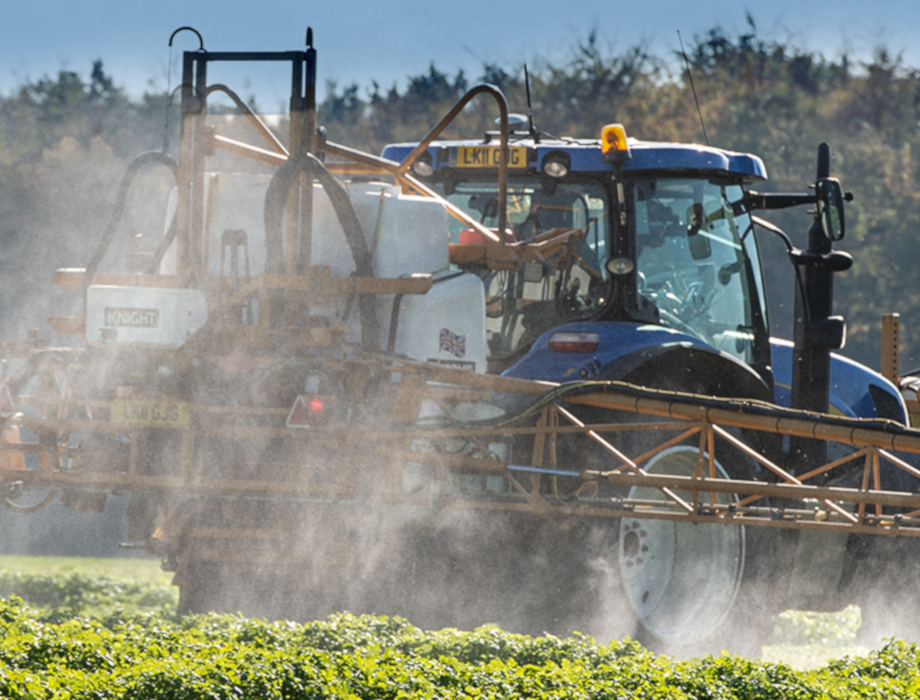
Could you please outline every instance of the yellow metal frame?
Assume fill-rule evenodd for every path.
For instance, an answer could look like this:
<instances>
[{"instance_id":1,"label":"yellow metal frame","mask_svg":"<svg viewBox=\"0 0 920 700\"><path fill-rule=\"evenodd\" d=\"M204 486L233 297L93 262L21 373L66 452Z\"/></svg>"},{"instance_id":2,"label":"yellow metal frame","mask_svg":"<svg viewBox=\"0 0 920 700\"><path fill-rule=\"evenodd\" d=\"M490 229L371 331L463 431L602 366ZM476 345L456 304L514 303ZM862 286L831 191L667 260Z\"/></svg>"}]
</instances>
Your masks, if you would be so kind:
<instances>
[{"instance_id":1,"label":"yellow metal frame","mask_svg":"<svg viewBox=\"0 0 920 700\"><path fill-rule=\"evenodd\" d=\"M891 452L920 453L920 431L903 429L889 422L837 418L770 407L667 392L651 392L619 383L593 383L581 386L582 392L550 402L521 422L483 426L428 427L415 421L422 400L435 401L449 417L456 402L485 399L487 389L537 398L568 390L544 383L515 380L411 362L380 361L365 361L364 375L397 370L404 374L397 398L388 412L395 420L387 430L348 425L302 430L246 424L251 417L275 417L280 427L289 407L192 406L192 428L173 428L182 433L181 458L170 474L143 474L138 469L138 440L143 430L103 419L108 403L62 398L60 390L46 385L29 402L41 408L42 417L13 416L5 421L0 452L40 455L37 469L10 468L11 460L0 461L0 484L28 490L71 489L126 492L154 490L192 495L324 500L337 503L354 501L359 492L377 502L425 505L428 493L404 494L400 486L408 462L430 466L432 481L443 481L437 507L529 511L545 517L625 517L907 536L920 536L920 495L883 490L880 465L887 464L920 481L920 471ZM334 478L315 479L309 465L286 473L280 464L272 478L207 478L194 457L196 439L229 435L239 438L279 437L289 441L297 455L325 447L343 454ZM853 447L852 453L796 476L759 453L738 432L809 436ZM64 468L80 451L49 439L27 444L9 438L23 428L40 435L66 436L78 431L127 435L130 442L127 463ZM573 471L557 460L556 443L561 435L583 435L587 443L609 453L612 469ZM699 458L693 476L650 475L642 466L660 452L674 445L697 444ZM517 496L453 494L449 485L454 473L502 474ZM764 481L744 481L721 478L714 466L724 447L742 453L760 464L768 478ZM662 494L655 502L581 497L602 481L622 488L652 487ZM381 475L373 485L364 484L363 465L349 458L348 444L375 444L385 457ZM512 438L531 435L534 447L528 460L516 454L514 464L496 459L486 447L490 440ZM463 455L412 450L413 440L466 439L471 451ZM627 455L619 445L625 434L642 431L657 443L638 455ZM585 424L577 417L578 405L610 409L614 422ZM827 485L843 470L855 467L862 472L859 489ZM555 480L563 475L583 485L564 497L558 493ZM797 503L782 509L765 505L765 498ZM716 493L731 493L738 499L730 504L717 502ZM76 408L93 418L70 419ZM745 412L755 405L771 416ZM623 422L623 413L636 415L634 422Z\"/></svg>"}]
</instances>

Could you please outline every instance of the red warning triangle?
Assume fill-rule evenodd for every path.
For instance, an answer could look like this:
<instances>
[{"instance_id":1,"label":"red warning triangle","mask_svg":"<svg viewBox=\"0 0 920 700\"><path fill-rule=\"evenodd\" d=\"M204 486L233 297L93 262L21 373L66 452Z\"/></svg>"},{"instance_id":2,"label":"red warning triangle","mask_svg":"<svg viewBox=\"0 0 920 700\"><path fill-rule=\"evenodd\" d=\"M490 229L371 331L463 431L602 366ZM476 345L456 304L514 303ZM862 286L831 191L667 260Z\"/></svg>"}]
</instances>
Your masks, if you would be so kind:
<instances>
[{"instance_id":1,"label":"red warning triangle","mask_svg":"<svg viewBox=\"0 0 920 700\"><path fill-rule=\"evenodd\" d=\"M0 416L8 416L15 413L15 407L8 386L5 384L0 386Z\"/></svg>"},{"instance_id":2,"label":"red warning triangle","mask_svg":"<svg viewBox=\"0 0 920 700\"><path fill-rule=\"evenodd\" d=\"M308 423L307 419L308 410L307 412L306 404L302 396L298 396L293 405L286 420L286 427L305 427Z\"/></svg>"},{"instance_id":3,"label":"red warning triangle","mask_svg":"<svg viewBox=\"0 0 920 700\"><path fill-rule=\"evenodd\" d=\"M286 420L287 427L310 427L316 424L321 417L324 410L324 405L323 401L317 398L313 398L307 401L304 396L298 396L293 405Z\"/></svg>"}]
</instances>

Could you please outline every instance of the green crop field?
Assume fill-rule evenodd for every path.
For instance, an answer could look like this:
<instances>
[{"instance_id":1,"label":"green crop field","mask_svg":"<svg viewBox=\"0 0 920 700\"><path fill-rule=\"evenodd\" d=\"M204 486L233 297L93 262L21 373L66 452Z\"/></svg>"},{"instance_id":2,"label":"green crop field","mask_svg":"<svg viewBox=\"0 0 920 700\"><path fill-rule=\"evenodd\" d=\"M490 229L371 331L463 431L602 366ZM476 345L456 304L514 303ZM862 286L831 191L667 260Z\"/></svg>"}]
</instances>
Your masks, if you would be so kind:
<instances>
[{"instance_id":1,"label":"green crop field","mask_svg":"<svg viewBox=\"0 0 920 700\"><path fill-rule=\"evenodd\" d=\"M179 590L171 584L171 574L161 571L157 559L123 559L23 556L0 556L0 597L18 596L30 605L76 616L84 615L101 618L128 613L152 612L168 614L175 610Z\"/></svg>"},{"instance_id":2,"label":"green crop field","mask_svg":"<svg viewBox=\"0 0 920 700\"><path fill-rule=\"evenodd\" d=\"M57 574L72 571L90 575L100 575L118 578L123 578L141 582L160 582L168 584L171 580L173 573L161 571L159 559L154 557L140 558L98 558L0 555L0 571L8 571L32 574Z\"/></svg>"},{"instance_id":3,"label":"green crop field","mask_svg":"<svg viewBox=\"0 0 920 700\"><path fill-rule=\"evenodd\" d=\"M400 619L340 614L325 621L303 624L250 620L228 615L197 616L181 619L163 613L119 614L100 619L32 609L14 598L0 602L0 698L23 698L234 698L451 699L530 698L537 700L564 698L640 698L782 700L916 697L920 689L920 654L915 646L894 641L862 658L843 659L813 671L797 671L786 665L725 656L679 661L653 655L634 642L615 641L603 646L584 636L532 638L494 630L423 632Z\"/></svg>"},{"instance_id":4,"label":"green crop field","mask_svg":"<svg viewBox=\"0 0 920 700\"><path fill-rule=\"evenodd\" d=\"M860 610L854 607L833 615L790 611L778 616L773 642L758 661L728 655L681 661L656 656L628 639L602 644L584 636L530 638L487 627L469 633L456 630L422 631L404 620L344 614L305 624L251 620L231 615L175 616L176 589L154 559L94 559L0 556L0 698L416 698L621 698L742 699L907 698L920 696L920 649L895 640L872 652L854 645Z\"/></svg>"}]
</instances>

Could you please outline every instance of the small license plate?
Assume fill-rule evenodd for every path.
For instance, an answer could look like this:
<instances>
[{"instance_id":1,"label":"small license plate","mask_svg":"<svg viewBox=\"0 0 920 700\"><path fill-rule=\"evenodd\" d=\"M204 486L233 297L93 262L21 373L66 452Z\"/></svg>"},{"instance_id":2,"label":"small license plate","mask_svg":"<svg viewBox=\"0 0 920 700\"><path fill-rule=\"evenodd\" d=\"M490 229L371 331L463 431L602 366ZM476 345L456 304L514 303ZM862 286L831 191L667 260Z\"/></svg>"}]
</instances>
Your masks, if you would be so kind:
<instances>
[{"instance_id":1,"label":"small license plate","mask_svg":"<svg viewBox=\"0 0 920 700\"><path fill-rule=\"evenodd\" d=\"M458 147L451 149L450 166L460 168L499 168L500 147L486 146L469 146L467 147ZM509 147L507 164L508 168L525 168L527 164L527 147Z\"/></svg>"},{"instance_id":2,"label":"small license plate","mask_svg":"<svg viewBox=\"0 0 920 700\"><path fill-rule=\"evenodd\" d=\"M191 426L191 413L188 403L176 401L157 401L117 399L110 402L110 416L112 422L147 427L170 427L179 428Z\"/></svg>"}]
</instances>

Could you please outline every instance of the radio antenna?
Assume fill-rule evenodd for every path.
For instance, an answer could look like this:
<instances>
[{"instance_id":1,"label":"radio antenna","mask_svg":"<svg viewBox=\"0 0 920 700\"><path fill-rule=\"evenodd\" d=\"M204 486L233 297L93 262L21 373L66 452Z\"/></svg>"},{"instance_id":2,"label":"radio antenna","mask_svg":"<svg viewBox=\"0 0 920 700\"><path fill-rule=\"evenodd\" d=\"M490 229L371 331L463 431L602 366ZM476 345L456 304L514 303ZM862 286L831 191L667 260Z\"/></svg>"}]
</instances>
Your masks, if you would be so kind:
<instances>
[{"instance_id":1,"label":"radio antenna","mask_svg":"<svg viewBox=\"0 0 920 700\"><path fill-rule=\"evenodd\" d=\"M691 67L682 42L680 31L677 31L681 49L681 53L684 59L691 89L693 94L703 134L707 146L710 145L703 118L699 102L692 75Z\"/></svg>"},{"instance_id":2,"label":"radio antenna","mask_svg":"<svg viewBox=\"0 0 920 700\"><path fill-rule=\"evenodd\" d=\"M539 133L535 128L530 86L529 75L526 62L524 64L525 82L526 96L528 111L529 129L531 137L533 138L535 142L539 141Z\"/></svg>"}]
</instances>

